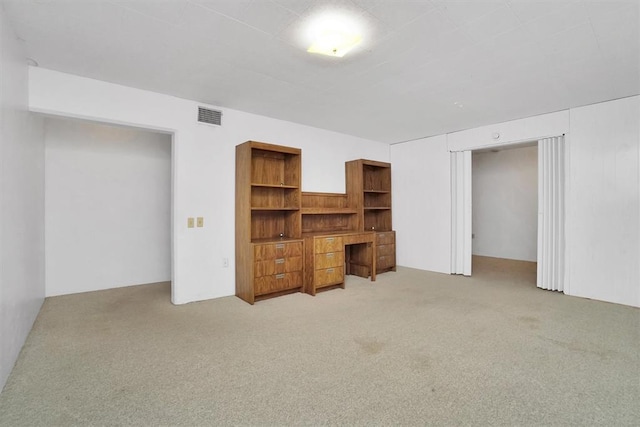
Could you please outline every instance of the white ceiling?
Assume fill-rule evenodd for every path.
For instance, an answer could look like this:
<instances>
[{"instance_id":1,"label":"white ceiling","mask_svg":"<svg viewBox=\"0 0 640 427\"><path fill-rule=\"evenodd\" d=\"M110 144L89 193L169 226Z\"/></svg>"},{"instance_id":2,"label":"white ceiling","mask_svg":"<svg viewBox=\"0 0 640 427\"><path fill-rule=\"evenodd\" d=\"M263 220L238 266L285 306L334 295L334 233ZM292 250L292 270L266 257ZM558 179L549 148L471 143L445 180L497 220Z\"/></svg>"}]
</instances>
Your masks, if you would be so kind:
<instances>
[{"instance_id":1,"label":"white ceiling","mask_svg":"<svg viewBox=\"0 0 640 427\"><path fill-rule=\"evenodd\" d=\"M640 93L640 0L531 0L460 1L448 0L115 0L0 0L17 35L25 41L28 53L42 67L319 127L388 143L392 143L594 103ZM308 54L298 34L312 15L329 8L346 9L364 19L370 27L363 43L342 59Z\"/></svg>"}]
</instances>

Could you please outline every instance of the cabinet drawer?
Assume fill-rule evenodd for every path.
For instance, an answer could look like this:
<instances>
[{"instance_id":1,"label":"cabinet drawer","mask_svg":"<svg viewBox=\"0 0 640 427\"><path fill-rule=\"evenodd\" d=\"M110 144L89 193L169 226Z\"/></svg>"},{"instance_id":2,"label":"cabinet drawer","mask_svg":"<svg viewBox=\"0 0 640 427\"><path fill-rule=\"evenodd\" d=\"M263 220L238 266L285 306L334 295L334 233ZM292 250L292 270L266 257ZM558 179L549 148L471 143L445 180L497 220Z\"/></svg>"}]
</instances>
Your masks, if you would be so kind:
<instances>
[{"instance_id":1,"label":"cabinet drawer","mask_svg":"<svg viewBox=\"0 0 640 427\"><path fill-rule=\"evenodd\" d=\"M390 231L388 232L377 232L376 235L376 245L383 245L394 244L395 242L395 233L394 231Z\"/></svg>"},{"instance_id":2,"label":"cabinet drawer","mask_svg":"<svg viewBox=\"0 0 640 427\"><path fill-rule=\"evenodd\" d=\"M319 237L314 239L314 253L318 254L319 253L335 252L339 252L344 250L342 237Z\"/></svg>"},{"instance_id":3,"label":"cabinet drawer","mask_svg":"<svg viewBox=\"0 0 640 427\"><path fill-rule=\"evenodd\" d=\"M302 255L302 242L291 242L287 243L278 243L258 244L254 245L254 260L256 261L272 259L293 257Z\"/></svg>"},{"instance_id":4,"label":"cabinet drawer","mask_svg":"<svg viewBox=\"0 0 640 427\"><path fill-rule=\"evenodd\" d=\"M377 256L382 256L395 255L395 245L394 244L390 244L386 245L376 246L376 252Z\"/></svg>"},{"instance_id":5,"label":"cabinet drawer","mask_svg":"<svg viewBox=\"0 0 640 427\"><path fill-rule=\"evenodd\" d=\"M315 270L314 275L314 283L316 288L331 285L342 283L344 280L344 270L342 266L338 267L335 267L323 269Z\"/></svg>"},{"instance_id":6,"label":"cabinet drawer","mask_svg":"<svg viewBox=\"0 0 640 427\"><path fill-rule=\"evenodd\" d=\"M395 265L395 253L394 255L390 255L378 256L377 259L376 266L376 270L381 270L394 267Z\"/></svg>"},{"instance_id":7,"label":"cabinet drawer","mask_svg":"<svg viewBox=\"0 0 640 427\"><path fill-rule=\"evenodd\" d=\"M303 278L301 270L296 272L283 273L255 278L254 281L254 293L256 296L281 291L298 288L302 286L302 280Z\"/></svg>"},{"instance_id":8,"label":"cabinet drawer","mask_svg":"<svg viewBox=\"0 0 640 427\"><path fill-rule=\"evenodd\" d=\"M328 252L328 253L315 254L315 269L325 269L331 267L338 267L342 268L344 264L344 252Z\"/></svg>"},{"instance_id":9,"label":"cabinet drawer","mask_svg":"<svg viewBox=\"0 0 640 427\"><path fill-rule=\"evenodd\" d=\"M256 261L254 264L254 276L259 277L289 272L302 271L302 256L295 256L297 257L278 258L261 261Z\"/></svg>"}]
</instances>

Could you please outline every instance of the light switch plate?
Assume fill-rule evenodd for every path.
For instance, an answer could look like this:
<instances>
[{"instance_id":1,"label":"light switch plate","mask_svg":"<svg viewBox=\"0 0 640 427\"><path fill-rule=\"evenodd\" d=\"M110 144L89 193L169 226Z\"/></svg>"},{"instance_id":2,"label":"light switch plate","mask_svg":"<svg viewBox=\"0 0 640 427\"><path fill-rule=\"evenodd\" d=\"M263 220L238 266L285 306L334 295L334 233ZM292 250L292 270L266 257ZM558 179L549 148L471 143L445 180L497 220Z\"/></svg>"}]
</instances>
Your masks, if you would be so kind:
<instances>
[{"instance_id":1,"label":"light switch plate","mask_svg":"<svg viewBox=\"0 0 640 427\"><path fill-rule=\"evenodd\" d=\"M197 227L203 227L204 225L204 218L202 217L197 217Z\"/></svg>"},{"instance_id":2,"label":"light switch plate","mask_svg":"<svg viewBox=\"0 0 640 427\"><path fill-rule=\"evenodd\" d=\"M194 219L193 217L189 217L187 221L187 227L190 228L194 228Z\"/></svg>"}]
</instances>

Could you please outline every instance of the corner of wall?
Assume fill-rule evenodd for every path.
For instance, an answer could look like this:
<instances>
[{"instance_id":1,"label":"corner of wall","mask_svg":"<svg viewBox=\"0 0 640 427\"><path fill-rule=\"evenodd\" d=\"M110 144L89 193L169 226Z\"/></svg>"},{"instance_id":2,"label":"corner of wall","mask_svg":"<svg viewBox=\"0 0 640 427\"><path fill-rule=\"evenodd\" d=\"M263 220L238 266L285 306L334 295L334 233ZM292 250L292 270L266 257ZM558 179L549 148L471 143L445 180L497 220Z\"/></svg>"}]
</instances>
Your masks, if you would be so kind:
<instances>
[{"instance_id":1,"label":"corner of wall","mask_svg":"<svg viewBox=\"0 0 640 427\"><path fill-rule=\"evenodd\" d=\"M28 75L24 48L15 35L0 6L0 103L2 110L0 117L0 199L2 208L0 218L0 389L5 384L37 316L44 299L44 142L41 119L28 113Z\"/></svg>"}]
</instances>

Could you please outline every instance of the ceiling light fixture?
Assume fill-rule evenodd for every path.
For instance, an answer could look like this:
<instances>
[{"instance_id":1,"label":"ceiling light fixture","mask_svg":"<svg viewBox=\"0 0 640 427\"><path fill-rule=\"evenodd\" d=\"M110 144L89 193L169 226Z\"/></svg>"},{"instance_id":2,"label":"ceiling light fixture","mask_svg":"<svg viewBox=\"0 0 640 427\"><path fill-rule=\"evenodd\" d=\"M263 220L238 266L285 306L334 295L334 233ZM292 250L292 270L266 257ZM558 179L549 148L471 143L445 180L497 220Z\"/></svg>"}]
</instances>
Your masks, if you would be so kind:
<instances>
[{"instance_id":1,"label":"ceiling light fixture","mask_svg":"<svg viewBox=\"0 0 640 427\"><path fill-rule=\"evenodd\" d=\"M342 57L362 41L361 31L355 21L337 13L323 15L314 20L309 28L309 38L312 42L311 46L307 49L307 52L320 54L337 57Z\"/></svg>"}]
</instances>

